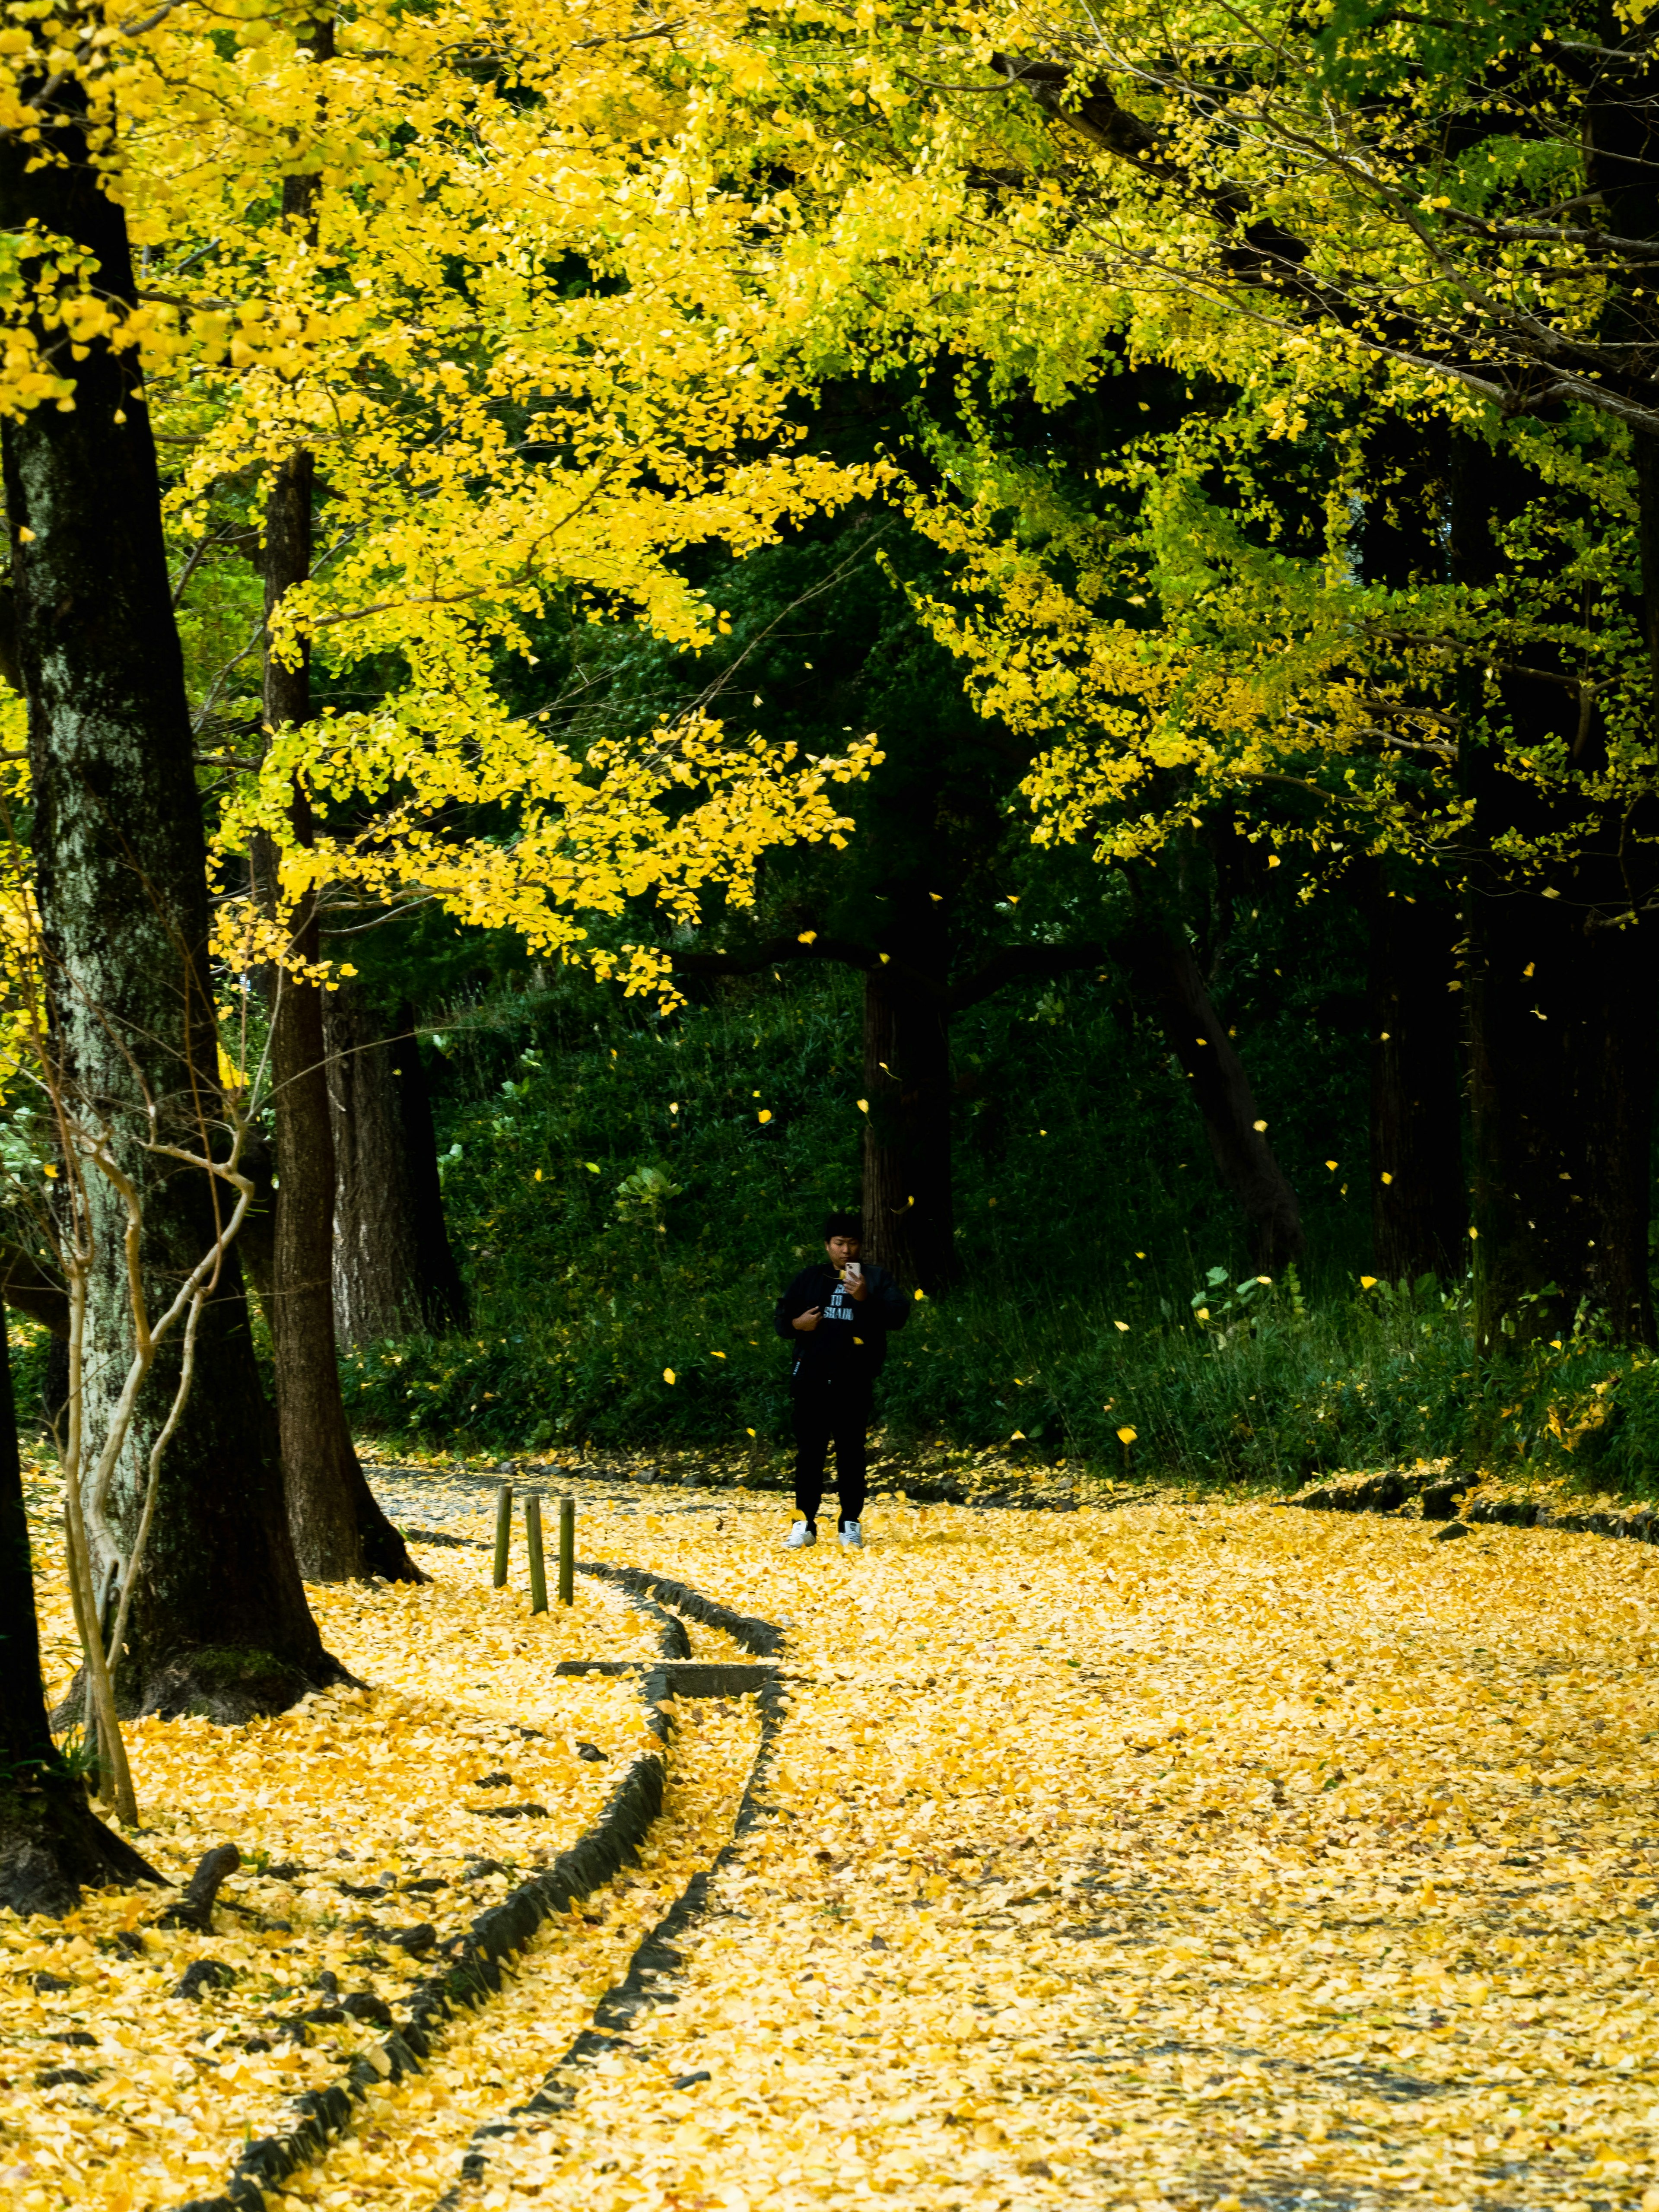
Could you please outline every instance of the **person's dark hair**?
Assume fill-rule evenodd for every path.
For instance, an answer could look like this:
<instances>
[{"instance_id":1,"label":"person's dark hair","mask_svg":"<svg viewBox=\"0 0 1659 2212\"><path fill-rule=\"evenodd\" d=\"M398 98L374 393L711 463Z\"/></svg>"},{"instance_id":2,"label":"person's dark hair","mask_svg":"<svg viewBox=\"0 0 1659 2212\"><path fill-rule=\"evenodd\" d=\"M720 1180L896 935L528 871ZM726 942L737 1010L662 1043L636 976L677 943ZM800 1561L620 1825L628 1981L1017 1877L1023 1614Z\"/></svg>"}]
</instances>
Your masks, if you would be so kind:
<instances>
[{"instance_id":1,"label":"person's dark hair","mask_svg":"<svg viewBox=\"0 0 1659 2212\"><path fill-rule=\"evenodd\" d=\"M862 1219L859 1213L848 1211L835 1211L827 1215L822 1236L826 1243L837 1236L853 1237L862 1241Z\"/></svg>"}]
</instances>

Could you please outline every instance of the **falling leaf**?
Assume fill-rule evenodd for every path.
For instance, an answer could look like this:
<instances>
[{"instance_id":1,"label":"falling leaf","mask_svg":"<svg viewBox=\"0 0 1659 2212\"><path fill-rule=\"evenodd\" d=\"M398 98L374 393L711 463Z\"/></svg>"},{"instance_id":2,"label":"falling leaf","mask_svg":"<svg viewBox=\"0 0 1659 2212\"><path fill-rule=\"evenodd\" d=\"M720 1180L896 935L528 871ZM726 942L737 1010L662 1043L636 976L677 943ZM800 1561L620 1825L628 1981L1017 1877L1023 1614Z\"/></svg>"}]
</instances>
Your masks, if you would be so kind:
<instances>
[{"instance_id":1,"label":"falling leaf","mask_svg":"<svg viewBox=\"0 0 1659 2212\"><path fill-rule=\"evenodd\" d=\"M1367 1291L1375 1286L1378 1279L1374 1276L1362 1274L1358 1279L1361 1288Z\"/></svg>"},{"instance_id":2,"label":"falling leaf","mask_svg":"<svg viewBox=\"0 0 1659 2212\"><path fill-rule=\"evenodd\" d=\"M1325 1164L1328 1170L1334 1172L1337 1170L1339 1164L1335 1159L1326 1160Z\"/></svg>"},{"instance_id":3,"label":"falling leaf","mask_svg":"<svg viewBox=\"0 0 1659 2212\"><path fill-rule=\"evenodd\" d=\"M816 942L817 933L810 929L799 933L798 941L805 945L811 945Z\"/></svg>"},{"instance_id":4,"label":"falling leaf","mask_svg":"<svg viewBox=\"0 0 1659 2212\"><path fill-rule=\"evenodd\" d=\"M673 1385L676 1381L676 1372L672 1367L665 1367L663 1371L663 1379L666 1384Z\"/></svg>"},{"instance_id":5,"label":"falling leaf","mask_svg":"<svg viewBox=\"0 0 1659 2212\"><path fill-rule=\"evenodd\" d=\"M1253 1128L1258 1133L1265 1133L1268 1125L1265 1119L1257 1119L1253 1123Z\"/></svg>"},{"instance_id":6,"label":"falling leaf","mask_svg":"<svg viewBox=\"0 0 1659 2212\"><path fill-rule=\"evenodd\" d=\"M763 1109L757 1115L757 1121L763 1125L769 1122L773 1117L770 1109Z\"/></svg>"},{"instance_id":7,"label":"falling leaf","mask_svg":"<svg viewBox=\"0 0 1659 2212\"><path fill-rule=\"evenodd\" d=\"M862 1113L867 1114L869 1110L868 1100L860 1098L856 1101L857 1109Z\"/></svg>"},{"instance_id":8,"label":"falling leaf","mask_svg":"<svg viewBox=\"0 0 1659 2212\"><path fill-rule=\"evenodd\" d=\"M1127 1446L1136 1441L1138 1432L1133 1427L1126 1425L1119 1428L1116 1432L1120 1441Z\"/></svg>"},{"instance_id":9,"label":"falling leaf","mask_svg":"<svg viewBox=\"0 0 1659 2212\"><path fill-rule=\"evenodd\" d=\"M1114 1326L1121 1333L1129 1333L1130 1325L1119 1321L1115 1321Z\"/></svg>"}]
</instances>

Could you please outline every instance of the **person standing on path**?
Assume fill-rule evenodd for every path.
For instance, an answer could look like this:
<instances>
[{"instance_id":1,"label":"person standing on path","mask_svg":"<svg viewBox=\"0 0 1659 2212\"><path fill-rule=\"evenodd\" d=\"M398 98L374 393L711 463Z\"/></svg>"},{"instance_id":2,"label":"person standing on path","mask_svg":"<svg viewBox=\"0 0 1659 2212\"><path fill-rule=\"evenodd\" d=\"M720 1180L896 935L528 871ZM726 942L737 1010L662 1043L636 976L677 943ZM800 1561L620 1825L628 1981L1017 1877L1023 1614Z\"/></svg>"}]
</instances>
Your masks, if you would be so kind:
<instances>
[{"instance_id":1,"label":"person standing on path","mask_svg":"<svg viewBox=\"0 0 1659 2212\"><path fill-rule=\"evenodd\" d=\"M906 1324L910 1308L893 1276L879 1266L860 1262L862 1219L854 1212L830 1213L824 1224L826 1260L800 1273L778 1302L774 1320L778 1335L793 1342L792 1400L796 1445L795 1503L799 1516L786 1540L789 1549L815 1545L828 1447L834 1442L840 1512L840 1541L845 1548L861 1548L868 1428L873 1382L884 1361L888 1334Z\"/></svg>"}]
</instances>

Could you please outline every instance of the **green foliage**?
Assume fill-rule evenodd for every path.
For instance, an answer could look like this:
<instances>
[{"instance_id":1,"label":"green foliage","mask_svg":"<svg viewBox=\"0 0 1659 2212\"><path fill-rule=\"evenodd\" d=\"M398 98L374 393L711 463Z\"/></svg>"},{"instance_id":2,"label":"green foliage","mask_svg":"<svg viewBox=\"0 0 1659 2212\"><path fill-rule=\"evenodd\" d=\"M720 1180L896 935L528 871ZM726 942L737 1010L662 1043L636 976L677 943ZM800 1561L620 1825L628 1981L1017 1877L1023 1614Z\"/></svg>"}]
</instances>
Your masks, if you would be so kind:
<instances>
[{"instance_id":1,"label":"green foliage","mask_svg":"<svg viewBox=\"0 0 1659 2212\"><path fill-rule=\"evenodd\" d=\"M919 1304L891 1350L879 1406L895 1447L988 1447L1121 1471L1119 1427L1134 1428L1134 1473L1291 1486L1320 1472L1450 1455L1461 1465L1583 1470L1599 1485L1643 1489L1659 1455L1659 1370L1589 1332L1486 1366L1473 1359L1467 1285L1358 1284L1368 1244L1365 1177L1325 1167L1361 1156L1364 1127L1352 1053L1332 1050L1330 1027L1356 975L1357 927L1330 908L1296 917L1305 957L1291 966L1277 910L1262 909L1237 930L1222 997L1305 1208L1316 1261L1268 1284L1247 1266L1237 1220L1209 1170L1201 1128L1158 1038L1127 1018L1109 983L1068 979L1059 1022L1048 985L1008 993L957 1019L957 1153L961 1290ZM510 1451L600 1444L786 1446L787 1349L772 1332L773 1301L817 1246L821 1213L856 1194L861 1133L859 979L829 966L722 984L708 1000L663 1024L569 973L502 991L447 1024L432 1058L451 1231L471 1279L477 1322L471 1335L388 1343L346 1363L347 1398L358 1426L416 1443Z\"/></svg>"}]
</instances>

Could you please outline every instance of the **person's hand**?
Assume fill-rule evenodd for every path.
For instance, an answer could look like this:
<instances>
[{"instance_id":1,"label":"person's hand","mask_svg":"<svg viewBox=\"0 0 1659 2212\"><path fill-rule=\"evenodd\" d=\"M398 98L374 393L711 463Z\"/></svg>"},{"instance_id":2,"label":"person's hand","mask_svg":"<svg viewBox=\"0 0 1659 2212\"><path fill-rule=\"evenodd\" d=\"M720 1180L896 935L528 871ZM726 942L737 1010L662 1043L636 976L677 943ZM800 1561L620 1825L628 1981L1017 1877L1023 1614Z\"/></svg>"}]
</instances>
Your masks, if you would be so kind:
<instances>
[{"instance_id":1,"label":"person's hand","mask_svg":"<svg viewBox=\"0 0 1659 2212\"><path fill-rule=\"evenodd\" d=\"M820 1320L822 1309L815 1306L795 1316L792 1325L796 1332L809 1333L816 1329Z\"/></svg>"},{"instance_id":2,"label":"person's hand","mask_svg":"<svg viewBox=\"0 0 1659 2212\"><path fill-rule=\"evenodd\" d=\"M861 1271L854 1273L849 1268L847 1278L847 1287L854 1301L864 1301L869 1294L867 1280Z\"/></svg>"}]
</instances>

